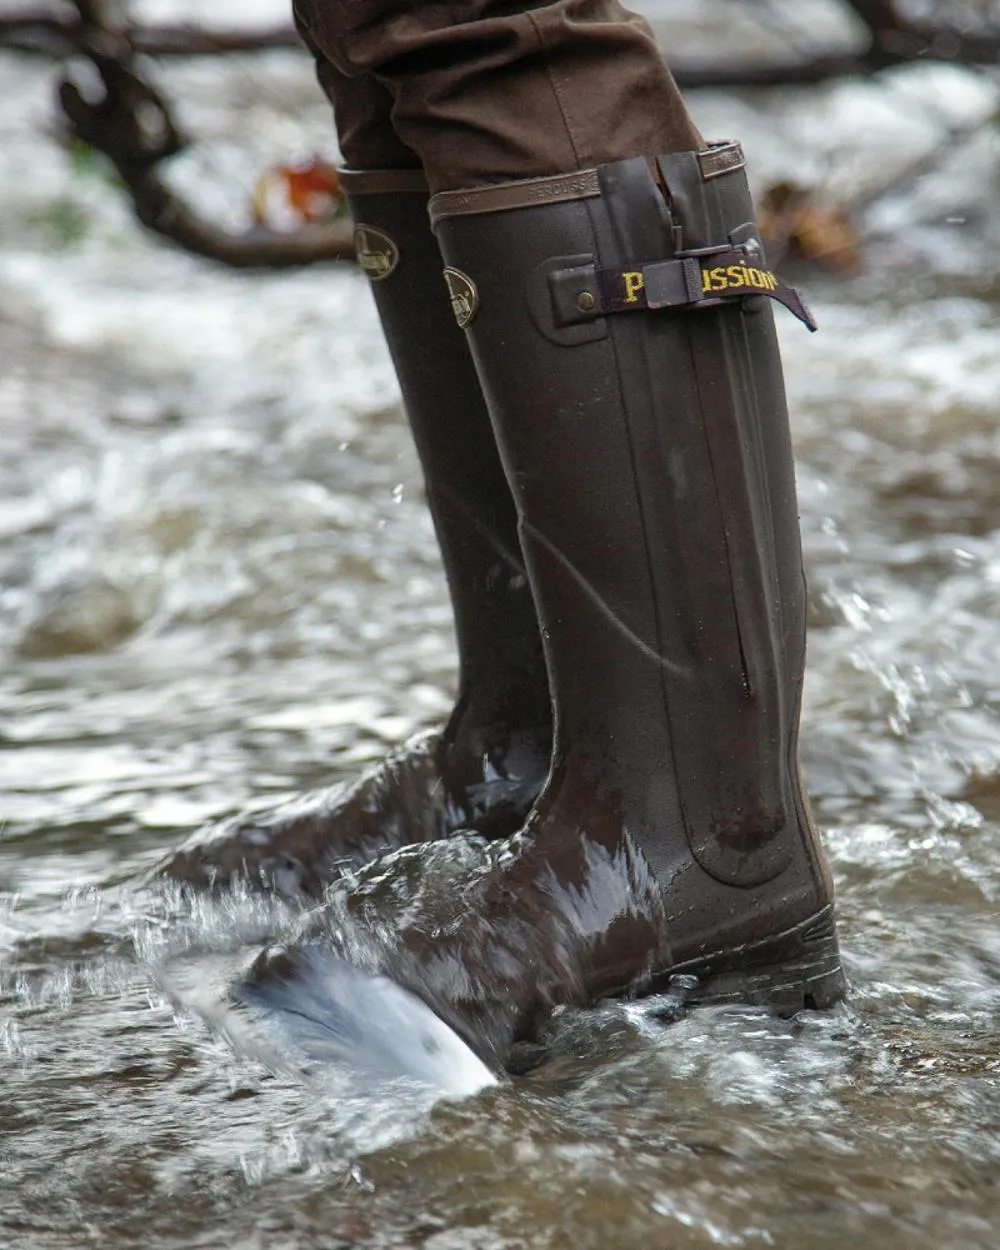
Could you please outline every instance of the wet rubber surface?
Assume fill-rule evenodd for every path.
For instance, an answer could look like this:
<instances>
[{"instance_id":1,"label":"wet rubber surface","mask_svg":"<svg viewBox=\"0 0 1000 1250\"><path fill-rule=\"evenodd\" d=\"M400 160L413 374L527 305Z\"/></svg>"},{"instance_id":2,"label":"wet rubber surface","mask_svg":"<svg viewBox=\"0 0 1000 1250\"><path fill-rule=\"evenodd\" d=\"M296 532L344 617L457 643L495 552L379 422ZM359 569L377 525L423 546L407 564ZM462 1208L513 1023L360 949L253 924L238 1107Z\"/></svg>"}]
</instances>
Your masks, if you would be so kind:
<instances>
[{"instance_id":1,"label":"wet rubber surface","mask_svg":"<svg viewBox=\"0 0 1000 1250\"><path fill-rule=\"evenodd\" d=\"M140 873L198 823L343 777L447 712L453 675L448 608L418 475L363 277L343 268L261 277L224 274L142 239L100 177L75 174L41 135L49 117L46 77L32 63L0 60L0 642L0 1244L29 1248L426 1246L433 1250L574 1246L995 1247L1000 1219L1000 941L996 919L1000 880L1000 542L997 311L994 271L996 158L989 137L871 213L873 271L851 283L806 277L820 334L783 321L810 589L810 662L803 732L805 773L837 878L850 1002L830 1014L783 1021L746 1008L684 1012L668 998L562 1015L542 1066L458 1101L389 1073L350 1073L267 1032L232 1007L227 988L261 948L297 924L294 908L239 897L193 904L133 888ZM704 95L693 102L706 133L744 136L765 180L788 172L874 180L936 135L925 103L958 121L997 107L993 86L943 70L903 76L890 94L857 84L782 102ZM281 57L169 71L208 143L176 175L218 211L239 213L257 161L283 160L290 142L325 146L329 120L300 59Z\"/></svg>"}]
</instances>

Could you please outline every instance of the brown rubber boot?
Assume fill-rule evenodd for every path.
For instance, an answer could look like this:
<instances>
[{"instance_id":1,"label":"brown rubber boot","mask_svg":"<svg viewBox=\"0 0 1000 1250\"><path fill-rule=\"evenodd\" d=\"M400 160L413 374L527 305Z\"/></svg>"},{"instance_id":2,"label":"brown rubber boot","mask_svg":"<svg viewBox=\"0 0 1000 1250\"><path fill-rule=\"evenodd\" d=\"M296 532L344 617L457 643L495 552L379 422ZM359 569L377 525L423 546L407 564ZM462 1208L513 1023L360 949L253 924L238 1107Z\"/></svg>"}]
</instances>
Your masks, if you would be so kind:
<instances>
[{"instance_id":1,"label":"brown rubber boot","mask_svg":"<svg viewBox=\"0 0 1000 1250\"><path fill-rule=\"evenodd\" d=\"M370 279L426 480L427 496L442 554L455 615L460 685L455 710L442 733L418 736L351 785L310 793L270 812L240 816L197 832L157 868L156 873L200 885L228 884L239 878L277 887L281 892L316 894L346 866L358 866L380 852L412 842L444 838L457 829L474 829L489 837L507 836L519 827L544 781L551 754L551 710L541 638L517 534L517 517L465 337L457 327L441 284L441 256L427 218L427 191L420 171L342 171L341 180L355 219L359 260Z\"/></svg>"},{"instance_id":2,"label":"brown rubber boot","mask_svg":"<svg viewBox=\"0 0 1000 1250\"><path fill-rule=\"evenodd\" d=\"M805 306L766 269L738 144L659 158L619 161L588 172L436 196L432 201L456 312L467 329L520 515L521 538L543 629L556 718L553 768L523 831L503 843L468 840L404 850L376 861L329 895L327 913L305 923L301 944L260 956L247 991L267 999L269 985L293 983L304 959L353 931L352 950L418 994L485 1056L499 1061L557 1004L681 986L692 1002L746 1001L786 1013L833 1004L844 994L828 869L799 781L797 742L805 642L805 592L788 421L770 298L779 299L811 325Z\"/></svg>"}]
</instances>

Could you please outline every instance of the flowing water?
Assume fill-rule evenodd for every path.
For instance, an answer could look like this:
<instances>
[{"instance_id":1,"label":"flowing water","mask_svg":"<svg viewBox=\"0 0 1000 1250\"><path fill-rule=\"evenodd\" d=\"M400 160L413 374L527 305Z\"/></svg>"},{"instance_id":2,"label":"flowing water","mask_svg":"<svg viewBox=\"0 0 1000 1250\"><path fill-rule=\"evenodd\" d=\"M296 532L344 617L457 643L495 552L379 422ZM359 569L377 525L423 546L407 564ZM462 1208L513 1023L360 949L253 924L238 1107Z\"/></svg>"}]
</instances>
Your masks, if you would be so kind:
<instances>
[{"instance_id":1,"label":"flowing water","mask_svg":"<svg viewBox=\"0 0 1000 1250\"><path fill-rule=\"evenodd\" d=\"M141 237L99 169L75 166L49 137L51 75L39 62L0 59L0 1246L25 1247L426 1247L431 1250L531 1247L995 1247L1000 1236L1000 562L997 144L991 128L867 211L869 274L849 280L806 275L821 334L783 320L811 595L803 761L837 879L850 1000L832 1014L782 1021L749 1009L698 1010L665 1025L641 1002L566 1015L552 1059L531 1075L437 1105L426 1090L360 1083L243 1034L211 1006L235 969L293 917L278 905L237 898L187 907L134 885L144 869L198 823L343 777L447 711L454 674L449 612L413 454L364 279L345 266L263 277L224 273ZM1000 94L990 78L925 67L897 76L889 89L849 83L790 96L693 95L705 131L746 136L760 176L822 180L843 199L889 179L938 143L942 126L965 127L996 109ZM166 78L203 143L176 174L205 209L238 221L257 170L294 152L331 148L328 117L303 60L292 55L172 68Z\"/></svg>"}]
</instances>

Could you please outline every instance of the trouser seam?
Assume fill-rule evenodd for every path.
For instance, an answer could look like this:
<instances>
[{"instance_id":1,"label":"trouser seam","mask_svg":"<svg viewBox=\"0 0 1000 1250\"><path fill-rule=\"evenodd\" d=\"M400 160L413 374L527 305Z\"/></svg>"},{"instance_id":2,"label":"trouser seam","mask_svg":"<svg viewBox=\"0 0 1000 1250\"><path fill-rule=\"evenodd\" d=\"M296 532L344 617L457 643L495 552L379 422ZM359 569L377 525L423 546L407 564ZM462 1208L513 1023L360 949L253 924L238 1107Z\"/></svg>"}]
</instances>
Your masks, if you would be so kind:
<instances>
[{"instance_id":1,"label":"trouser seam","mask_svg":"<svg viewBox=\"0 0 1000 1250\"><path fill-rule=\"evenodd\" d=\"M549 53L544 34L534 14L528 13L528 19L535 33L543 59L545 70L573 155L574 164L576 168L582 168L582 161L573 128L561 92L559 84L550 62Z\"/></svg>"}]
</instances>

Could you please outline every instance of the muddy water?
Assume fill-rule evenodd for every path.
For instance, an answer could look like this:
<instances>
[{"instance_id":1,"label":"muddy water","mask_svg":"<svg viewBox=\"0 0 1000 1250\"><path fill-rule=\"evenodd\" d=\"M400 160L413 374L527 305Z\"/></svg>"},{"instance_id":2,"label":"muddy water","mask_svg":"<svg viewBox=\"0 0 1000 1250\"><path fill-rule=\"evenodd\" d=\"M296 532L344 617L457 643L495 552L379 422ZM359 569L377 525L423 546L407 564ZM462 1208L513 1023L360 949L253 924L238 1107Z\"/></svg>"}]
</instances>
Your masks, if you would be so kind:
<instances>
[{"instance_id":1,"label":"muddy water","mask_svg":"<svg viewBox=\"0 0 1000 1250\"><path fill-rule=\"evenodd\" d=\"M1000 720L1000 517L996 273L998 158L988 135L869 212L871 273L852 282L808 281L823 333L783 325L811 587L811 653L803 758L837 878L852 998L833 1015L781 1022L749 1010L700 1011L665 1026L641 1003L567 1016L551 1061L532 1076L461 1101L438 1103L414 1090L364 1088L266 1051L212 1012L213 988L289 916L242 899L187 910L133 887L141 870L197 823L343 776L446 711L453 675L448 609L411 449L363 280L345 268L258 278L221 273L139 238L100 172L73 169L46 136L49 82L36 65L0 61L0 930L0 1244L19 1247L414 1246L457 1248L659 1246L994 1247L1000 1234ZM693 105L706 132L748 135L762 175L823 177L839 195L879 181L935 143L941 121L961 126L997 106L991 83L922 70L881 93L861 84L778 100L699 95ZM177 173L207 208L238 219L258 164L329 143L325 109L292 56L170 73L206 143Z\"/></svg>"}]
</instances>

